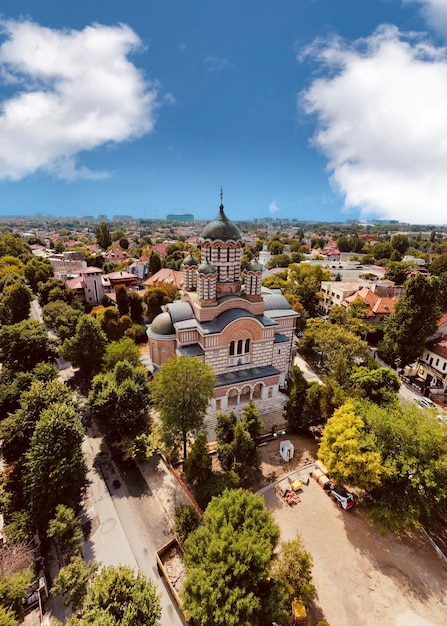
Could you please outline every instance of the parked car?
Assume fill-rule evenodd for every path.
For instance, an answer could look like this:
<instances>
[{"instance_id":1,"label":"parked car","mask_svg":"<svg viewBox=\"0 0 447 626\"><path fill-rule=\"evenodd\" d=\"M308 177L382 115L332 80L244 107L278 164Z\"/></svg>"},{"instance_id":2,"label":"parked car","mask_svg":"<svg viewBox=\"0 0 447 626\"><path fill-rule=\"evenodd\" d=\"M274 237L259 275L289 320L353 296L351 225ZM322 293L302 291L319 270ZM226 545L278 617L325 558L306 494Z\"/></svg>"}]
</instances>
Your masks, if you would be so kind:
<instances>
[{"instance_id":1,"label":"parked car","mask_svg":"<svg viewBox=\"0 0 447 626\"><path fill-rule=\"evenodd\" d=\"M430 399L425 397L421 397L416 400L419 405L424 408L436 408L436 406L434 402Z\"/></svg>"},{"instance_id":2,"label":"parked car","mask_svg":"<svg viewBox=\"0 0 447 626\"><path fill-rule=\"evenodd\" d=\"M338 504L341 507L345 510L348 510L355 506L355 498L353 494L349 492L342 486L333 485L328 489L328 493Z\"/></svg>"}]
</instances>

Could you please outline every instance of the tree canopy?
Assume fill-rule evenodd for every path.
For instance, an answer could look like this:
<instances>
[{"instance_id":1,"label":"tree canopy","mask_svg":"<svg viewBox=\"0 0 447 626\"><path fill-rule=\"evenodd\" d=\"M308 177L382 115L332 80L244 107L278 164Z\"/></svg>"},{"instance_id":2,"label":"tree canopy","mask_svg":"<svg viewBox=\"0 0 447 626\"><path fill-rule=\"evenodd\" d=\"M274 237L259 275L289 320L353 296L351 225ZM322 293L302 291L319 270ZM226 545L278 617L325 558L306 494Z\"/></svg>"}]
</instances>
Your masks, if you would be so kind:
<instances>
[{"instance_id":1,"label":"tree canopy","mask_svg":"<svg viewBox=\"0 0 447 626\"><path fill-rule=\"evenodd\" d=\"M272 512L265 510L262 498L242 489L225 491L222 496L213 498L205 511L202 526L190 535L185 543L186 553L185 561L187 572L183 594L184 606L198 626L260 626L268 623L268 604L264 596L269 594L269 569L279 537L279 529L274 522Z\"/></svg>"},{"instance_id":2,"label":"tree canopy","mask_svg":"<svg viewBox=\"0 0 447 626\"><path fill-rule=\"evenodd\" d=\"M12 325L7 325L0 328L0 358L4 365L15 372L32 370L39 362L46 362L51 360L55 357L56 351L55 342L50 339L44 326L36 320L27 319Z\"/></svg>"},{"instance_id":3,"label":"tree canopy","mask_svg":"<svg viewBox=\"0 0 447 626\"><path fill-rule=\"evenodd\" d=\"M206 363L195 357L183 356L169 359L159 370L152 381L151 396L154 407L159 411L162 427L162 435L169 448L181 441L183 445L183 458L187 457L187 443L189 434L197 435L203 429L205 413L214 391L215 378L212 368Z\"/></svg>"},{"instance_id":4,"label":"tree canopy","mask_svg":"<svg viewBox=\"0 0 447 626\"><path fill-rule=\"evenodd\" d=\"M73 365L81 370L82 374L90 378L95 374L100 371L107 344L107 338L97 321L93 318L84 314L78 321L75 335L65 341L62 347L62 354L66 359L70 360Z\"/></svg>"},{"instance_id":5,"label":"tree canopy","mask_svg":"<svg viewBox=\"0 0 447 626\"><path fill-rule=\"evenodd\" d=\"M439 281L435 278L429 279L419 274L407 281L404 293L396 304L393 312L385 322L383 339L378 346L378 355L390 364L397 362L402 368L411 363L423 352L427 338L435 332L440 315L439 298Z\"/></svg>"}]
</instances>

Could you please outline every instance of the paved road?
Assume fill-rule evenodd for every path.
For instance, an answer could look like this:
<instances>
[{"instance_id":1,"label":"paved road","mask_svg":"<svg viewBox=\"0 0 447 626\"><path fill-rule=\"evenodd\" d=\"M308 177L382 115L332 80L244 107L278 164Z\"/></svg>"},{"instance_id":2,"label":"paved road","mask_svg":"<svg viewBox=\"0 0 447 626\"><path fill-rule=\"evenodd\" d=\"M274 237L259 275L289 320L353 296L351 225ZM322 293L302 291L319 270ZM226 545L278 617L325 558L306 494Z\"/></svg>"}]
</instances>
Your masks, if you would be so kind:
<instances>
[{"instance_id":1,"label":"paved road","mask_svg":"<svg viewBox=\"0 0 447 626\"><path fill-rule=\"evenodd\" d=\"M97 561L105 565L125 564L138 569L156 584L161 595L162 613L161 626L182 626L186 623L170 596L165 583L158 574L155 558L155 551L170 539L172 535L168 519L139 472L126 478L127 486L103 444L102 438L90 427L83 445L89 469L88 475L89 485L86 508L91 524L91 534L82 551L87 561Z\"/></svg>"}]
</instances>

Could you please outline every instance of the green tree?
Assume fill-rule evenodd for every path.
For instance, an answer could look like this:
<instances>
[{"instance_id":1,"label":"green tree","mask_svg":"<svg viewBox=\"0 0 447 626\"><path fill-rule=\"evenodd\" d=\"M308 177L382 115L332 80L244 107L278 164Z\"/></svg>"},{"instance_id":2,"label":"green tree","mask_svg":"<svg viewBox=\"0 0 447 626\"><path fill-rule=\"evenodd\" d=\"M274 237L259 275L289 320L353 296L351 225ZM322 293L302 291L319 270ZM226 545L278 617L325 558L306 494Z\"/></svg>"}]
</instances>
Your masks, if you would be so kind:
<instances>
[{"instance_id":1,"label":"green tree","mask_svg":"<svg viewBox=\"0 0 447 626\"><path fill-rule=\"evenodd\" d=\"M359 366L354 368L350 376L350 381L353 387L353 391L358 397L362 397L378 404L385 404L397 400L397 395L400 388L400 381L397 375L393 371L388 368L380 368L370 369L364 366Z\"/></svg>"},{"instance_id":2,"label":"green tree","mask_svg":"<svg viewBox=\"0 0 447 626\"><path fill-rule=\"evenodd\" d=\"M367 356L367 343L360 338L357 333L352 331L350 326L348 327L337 324L332 324L320 319L308 320L301 343L301 348L303 352L318 354L320 367L328 374L333 374L340 360L345 364L348 371L357 360L366 360ZM358 319L352 328L356 331L363 326Z\"/></svg>"},{"instance_id":3,"label":"green tree","mask_svg":"<svg viewBox=\"0 0 447 626\"><path fill-rule=\"evenodd\" d=\"M142 299L139 294L134 291L128 292L128 300L129 304L130 316L133 322L139 324L143 321L143 308Z\"/></svg>"},{"instance_id":4,"label":"green tree","mask_svg":"<svg viewBox=\"0 0 447 626\"><path fill-rule=\"evenodd\" d=\"M431 274L438 276L443 273L447 272L447 252L445 252L433 258L430 264L429 269Z\"/></svg>"},{"instance_id":5,"label":"green tree","mask_svg":"<svg viewBox=\"0 0 447 626\"><path fill-rule=\"evenodd\" d=\"M116 626L160 626L160 617L161 613L160 598L154 583L129 567L121 565L117 567L109 566L104 568L94 576L91 584L88 589L83 605L85 616L91 624L96 616L101 615L110 620L104 623L109 624L116 624Z\"/></svg>"},{"instance_id":6,"label":"green tree","mask_svg":"<svg viewBox=\"0 0 447 626\"><path fill-rule=\"evenodd\" d=\"M23 281L17 281L12 284L4 288L4 289L0 297L0 322L5 325L18 323L28 318L30 309L30 305L32 298L32 293Z\"/></svg>"},{"instance_id":7,"label":"green tree","mask_svg":"<svg viewBox=\"0 0 447 626\"><path fill-rule=\"evenodd\" d=\"M103 360L103 366L106 371L111 371L119 361L127 361L136 367L141 364L139 351L134 341L128 337L124 337L119 341L114 341L107 345Z\"/></svg>"},{"instance_id":8,"label":"green tree","mask_svg":"<svg viewBox=\"0 0 447 626\"><path fill-rule=\"evenodd\" d=\"M32 569L28 568L21 571L7 575L0 576L0 606L10 613L6 615L10 620L11 614L18 618L23 616L23 602L26 596L29 587L34 577Z\"/></svg>"},{"instance_id":9,"label":"green tree","mask_svg":"<svg viewBox=\"0 0 447 626\"><path fill-rule=\"evenodd\" d=\"M55 342L49 339L46 329L41 323L35 320L26 319L16 324L4 326L0 329L0 358L4 366L15 372L32 370L38 363L52 360L55 355Z\"/></svg>"},{"instance_id":10,"label":"green tree","mask_svg":"<svg viewBox=\"0 0 447 626\"><path fill-rule=\"evenodd\" d=\"M54 540L60 552L63 562L68 561L75 555L79 554L83 541L83 534L80 522L76 517L73 508L61 504L56 507L54 518L49 521L47 533L48 537Z\"/></svg>"},{"instance_id":11,"label":"green tree","mask_svg":"<svg viewBox=\"0 0 447 626\"><path fill-rule=\"evenodd\" d=\"M97 242L100 247L104 250L110 247L112 243L112 239L109 227L106 221L102 221L95 229L95 233Z\"/></svg>"},{"instance_id":12,"label":"green tree","mask_svg":"<svg viewBox=\"0 0 447 626\"><path fill-rule=\"evenodd\" d=\"M53 269L48 259L39 259L33 256L33 258L28 261L24 269L24 275L33 292L37 294L39 282L44 283L54 276Z\"/></svg>"},{"instance_id":13,"label":"green tree","mask_svg":"<svg viewBox=\"0 0 447 626\"><path fill-rule=\"evenodd\" d=\"M127 290L124 285L120 285L115 287L115 291L116 301L118 309L120 316L127 315L129 314L129 299Z\"/></svg>"},{"instance_id":14,"label":"green tree","mask_svg":"<svg viewBox=\"0 0 447 626\"><path fill-rule=\"evenodd\" d=\"M176 441L181 440L183 444L183 458L187 458L187 443L189 434L196 435L203 429L205 413L214 391L215 378L212 368L206 363L194 357L183 356L169 359L155 376L152 383L152 401L155 407L159 412L165 441ZM170 394L169 390L176 390Z\"/></svg>"},{"instance_id":15,"label":"green tree","mask_svg":"<svg viewBox=\"0 0 447 626\"><path fill-rule=\"evenodd\" d=\"M162 263L160 255L156 252L155 251L151 251L149 255L148 262L148 271L150 276L151 276L157 273L162 267Z\"/></svg>"},{"instance_id":16,"label":"green tree","mask_svg":"<svg viewBox=\"0 0 447 626\"><path fill-rule=\"evenodd\" d=\"M36 425L40 418L42 412L53 404L62 403L69 404L72 400L73 394L65 384L59 380L45 381L33 380L28 389L22 391L19 403L19 408L4 419L0 426L0 436L2 440L2 451L6 461L11 464L20 460L27 450Z\"/></svg>"},{"instance_id":17,"label":"green tree","mask_svg":"<svg viewBox=\"0 0 447 626\"><path fill-rule=\"evenodd\" d=\"M269 623L266 607L271 605L266 599L271 591L271 583L269 579L269 569L274 557L274 552L279 536L279 530L274 522L272 512L265 510L262 498L242 489L225 491L220 497L213 498L205 512L202 526L188 537L185 544L186 548L185 562L187 571L183 594L184 606L197 626L256 626Z\"/></svg>"},{"instance_id":18,"label":"green tree","mask_svg":"<svg viewBox=\"0 0 447 626\"><path fill-rule=\"evenodd\" d=\"M146 314L149 322L151 323L156 316L162 312L162 306L172 301L167 292L165 288L159 287L153 287L155 288L148 289L145 294L143 299L147 306Z\"/></svg>"},{"instance_id":19,"label":"green tree","mask_svg":"<svg viewBox=\"0 0 447 626\"><path fill-rule=\"evenodd\" d=\"M297 296L309 317L313 317L316 315L322 280L330 280L330 272L318 265L302 264L291 264L289 267L288 278L286 288L286 292Z\"/></svg>"},{"instance_id":20,"label":"green tree","mask_svg":"<svg viewBox=\"0 0 447 626\"><path fill-rule=\"evenodd\" d=\"M293 365L291 369L291 373L288 385L288 399L284 408L284 415L291 432L296 433L301 431L306 428L308 424L306 415L304 409L306 401L308 387L308 383L305 379L301 370L298 366Z\"/></svg>"},{"instance_id":21,"label":"green tree","mask_svg":"<svg viewBox=\"0 0 447 626\"><path fill-rule=\"evenodd\" d=\"M357 412L361 414L367 435L373 438L382 458L383 472L381 483L369 491L374 503L371 509L373 517L382 525L389 528L411 528L422 524L426 527L432 524L436 526L441 516L445 515L447 503L447 430L445 423L435 420L431 410L421 410L415 403L405 404L401 403L380 407L372 403L363 402L357 406Z\"/></svg>"},{"instance_id":22,"label":"green tree","mask_svg":"<svg viewBox=\"0 0 447 626\"><path fill-rule=\"evenodd\" d=\"M372 248L372 253L376 261L383 259L389 259L393 252L393 248L390 242L377 242Z\"/></svg>"},{"instance_id":23,"label":"green tree","mask_svg":"<svg viewBox=\"0 0 447 626\"><path fill-rule=\"evenodd\" d=\"M186 504L181 504L175 508L175 512L174 531L182 545L189 535L197 529L201 522L201 518L197 510L194 506Z\"/></svg>"},{"instance_id":24,"label":"green tree","mask_svg":"<svg viewBox=\"0 0 447 626\"><path fill-rule=\"evenodd\" d=\"M53 277L42 283L38 282L38 296L39 304L43 307L50 302L63 301L70 305L76 307L80 306L77 296L76 291L68 287L68 286L64 280Z\"/></svg>"},{"instance_id":25,"label":"green tree","mask_svg":"<svg viewBox=\"0 0 447 626\"><path fill-rule=\"evenodd\" d=\"M347 401L343 406L336 410L325 426L318 454L320 458L327 468L330 475L338 482L351 484L369 490L376 486L381 485L382 477L384 473L381 456L375 443L375 438L365 432L363 420L357 412L353 403Z\"/></svg>"},{"instance_id":26,"label":"green tree","mask_svg":"<svg viewBox=\"0 0 447 626\"><path fill-rule=\"evenodd\" d=\"M316 589L312 581L312 570L313 562L311 554L305 550L303 543L298 534L295 539L284 542L281 546L281 550L278 559L274 562L272 570L272 576L281 583L286 592L285 598L288 608L295 597L298 598L301 603L306 604L310 602L316 593Z\"/></svg>"},{"instance_id":27,"label":"green tree","mask_svg":"<svg viewBox=\"0 0 447 626\"><path fill-rule=\"evenodd\" d=\"M62 341L74 336L78 322L83 313L80 308L74 307L61 300L53 301L44 306L42 310L43 320L47 326L55 331L59 339Z\"/></svg>"},{"instance_id":28,"label":"green tree","mask_svg":"<svg viewBox=\"0 0 447 626\"><path fill-rule=\"evenodd\" d=\"M100 370L104 356L107 344L107 338L97 321L90 316L84 315L79 320L76 329L75 335L64 342L61 352L63 357L71 361L74 367L78 367L83 375L90 378Z\"/></svg>"},{"instance_id":29,"label":"green tree","mask_svg":"<svg viewBox=\"0 0 447 626\"><path fill-rule=\"evenodd\" d=\"M391 245L393 249L397 251L403 256L407 251L410 246L410 242L408 236L401 233L398 233L391 238Z\"/></svg>"},{"instance_id":30,"label":"green tree","mask_svg":"<svg viewBox=\"0 0 447 626\"><path fill-rule=\"evenodd\" d=\"M79 501L80 494L85 481L86 466L82 450L83 430L78 416L74 408L63 404L54 404L43 411L34 431L26 457L26 463L25 490L33 520L38 528L44 528L49 520L53 517L58 504L73 505Z\"/></svg>"},{"instance_id":31,"label":"green tree","mask_svg":"<svg viewBox=\"0 0 447 626\"><path fill-rule=\"evenodd\" d=\"M93 417L103 419L116 434L135 436L140 433L144 426L149 404L149 385L146 370L142 367L138 367L127 361L118 361L112 370L94 377L88 399Z\"/></svg>"},{"instance_id":32,"label":"green tree","mask_svg":"<svg viewBox=\"0 0 447 626\"><path fill-rule=\"evenodd\" d=\"M390 261L386 266L385 279L393 281L396 285L403 285L407 280L409 276L410 270L412 264L402 261Z\"/></svg>"},{"instance_id":33,"label":"green tree","mask_svg":"<svg viewBox=\"0 0 447 626\"><path fill-rule=\"evenodd\" d=\"M16 618L13 612L9 609L5 608L2 606L0 606L0 622L1 626L19 626L19 622Z\"/></svg>"},{"instance_id":34,"label":"green tree","mask_svg":"<svg viewBox=\"0 0 447 626\"><path fill-rule=\"evenodd\" d=\"M196 438L191 448L191 450L184 462L184 470L186 481L192 486L198 483L205 482L210 476L212 472L212 461L208 451L206 433L200 433Z\"/></svg>"},{"instance_id":35,"label":"green tree","mask_svg":"<svg viewBox=\"0 0 447 626\"><path fill-rule=\"evenodd\" d=\"M400 367L404 367L414 361L423 352L427 338L435 332L440 315L439 300L439 281L435 278L429 279L420 274L418 274L407 282L404 293L395 306L394 310L385 323L383 340L378 344L378 355L388 363L393 364L397 361Z\"/></svg>"},{"instance_id":36,"label":"green tree","mask_svg":"<svg viewBox=\"0 0 447 626\"><path fill-rule=\"evenodd\" d=\"M129 240L126 238L128 237L121 237L119 240L119 244L121 249L126 250L129 248Z\"/></svg>"},{"instance_id":37,"label":"green tree","mask_svg":"<svg viewBox=\"0 0 447 626\"><path fill-rule=\"evenodd\" d=\"M88 590L88 586L98 569L98 564L94 563L86 564L81 556L74 556L66 566L61 569L53 584L51 591L53 595L64 595L63 604L67 607L71 605L72 611L77 611L81 609Z\"/></svg>"}]
</instances>

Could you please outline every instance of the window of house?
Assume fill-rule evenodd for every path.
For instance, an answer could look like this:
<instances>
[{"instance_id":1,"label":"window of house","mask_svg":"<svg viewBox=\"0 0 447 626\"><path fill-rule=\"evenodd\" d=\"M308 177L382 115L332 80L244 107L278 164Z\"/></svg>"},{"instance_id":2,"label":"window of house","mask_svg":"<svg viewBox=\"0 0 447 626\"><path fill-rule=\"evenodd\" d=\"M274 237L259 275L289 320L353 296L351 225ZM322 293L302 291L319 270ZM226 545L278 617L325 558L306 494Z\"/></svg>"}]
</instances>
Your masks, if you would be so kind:
<instances>
[{"instance_id":1,"label":"window of house","mask_svg":"<svg viewBox=\"0 0 447 626\"><path fill-rule=\"evenodd\" d=\"M443 365L442 369L444 370L442 371L445 371L447 364L447 362L444 362Z\"/></svg>"},{"instance_id":2,"label":"window of house","mask_svg":"<svg viewBox=\"0 0 447 626\"><path fill-rule=\"evenodd\" d=\"M439 364L439 357L436 361L436 366L440 365Z\"/></svg>"}]
</instances>

